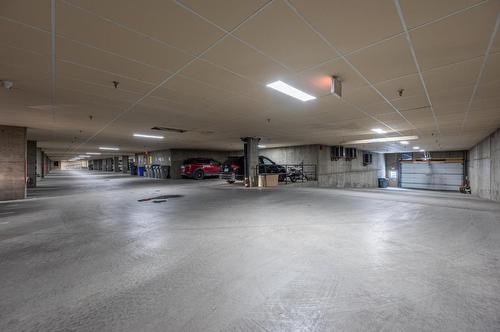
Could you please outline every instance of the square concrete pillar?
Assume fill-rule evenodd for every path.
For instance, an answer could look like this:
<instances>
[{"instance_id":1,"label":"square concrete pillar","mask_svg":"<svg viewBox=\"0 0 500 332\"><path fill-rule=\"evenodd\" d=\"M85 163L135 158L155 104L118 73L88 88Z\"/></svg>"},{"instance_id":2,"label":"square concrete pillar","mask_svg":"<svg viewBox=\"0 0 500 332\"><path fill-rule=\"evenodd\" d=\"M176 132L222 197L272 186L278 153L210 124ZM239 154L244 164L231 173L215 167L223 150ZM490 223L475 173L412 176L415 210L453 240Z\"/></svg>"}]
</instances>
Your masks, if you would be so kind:
<instances>
[{"instance_id":1,"label":"square concrete pillar","mask_svg":"<svg viewBox=\"0 0 500 332\"><path fill-rule=\"evenodd\" d=\"M114 157L113 160L113 168L114 172L118 172L120 171L119 168L119 157Z\"/></svg>"},{"instance_id":2,"label":"square concrete pillar","mask_svg":"<svg viewBox=\"0 0 500 332\"><path fill-rule=\"evenodd\" d=\"M37 187L36 186L37 174L37 143L36 141L28 140L27 143L27 186L31 188Z\"/></svg>"},{"instance_id":3,"label":"square concrete pillar","mask_svg":"<svg viewBox=\"0 0 500 332\"><path fill-rule=\"evenodd\" d=\"M26 127L0 126L0 201L5 200L24 199L26 196Z\"/></svg>"},{"instance_id":4,"label":"square concrete pillar","mask_svg":"<svg viewBox=\"0 0 500 332\"><path fill-rule=\"evenodd\" d=\"M124 156L126 155L122 156L122 172L124 173L128 173L129 171L129 160L128 156Z\"/></svg>"},{"instance_id":5,"label":"square concrete pillar","mask_svg":"<svg viewBox=\"0 0 500 332\"><path fill-rule=\"evenodd\" d=\"M261 138L251 137L246 137L241 139L244 143L244 171L245 185L251 187L257 186L257 177L259 160L258 151L258 144Z\"/></svg>"}]
</instances>

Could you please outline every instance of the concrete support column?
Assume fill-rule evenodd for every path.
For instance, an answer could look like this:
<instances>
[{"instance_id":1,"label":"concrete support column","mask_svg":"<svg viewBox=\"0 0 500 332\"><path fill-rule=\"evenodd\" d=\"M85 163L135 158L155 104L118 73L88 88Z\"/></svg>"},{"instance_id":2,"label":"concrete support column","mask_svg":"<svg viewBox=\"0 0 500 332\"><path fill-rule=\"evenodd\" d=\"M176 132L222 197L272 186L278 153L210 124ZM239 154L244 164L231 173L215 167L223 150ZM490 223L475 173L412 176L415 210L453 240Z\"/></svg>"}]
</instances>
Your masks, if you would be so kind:
<instances>
[{"instance_id":1,"label":"concrete support column","mask_svg":"<svg viewBox=\"0 0 500 332\"><path fill-rule=\"evenodd\" d=\"M244 167L245 185L251 187L257 186L257 173L259 161L258 156L258 144L261 138L251 137L246 137L241 139L244 143Z\"/></svg>"},{"instance_id":2,"label":"concrete support column","mask_svg":"<svg viewBox=\"0 0 500 332\"><path fill-rule=\"evenodd\" d=\"M108 160L107 158L107 171L112 172L113 170L113 158L109 158Z\"/></svg>"},{"instance_id":3,"label":"concrete support column","mask_svg":"<svg viewBox=\"0 0 500 332\"><path fill-rule=\"evenodd\" d=\"M27 186L32 188L36 187L37 174L37 143L36 141L28 140L27 143Z\"/></svg>"},{"instance_id":4,"label":"concrete support column","mask_svg":"<svg viewBox=\"0 0 500 332\"><path fill-rule=\"evenodd\" d=\"M44 178L45 174L46 174L45 169L45 155L43 151L41 151L40 154L40 174L41 178Z\"/></svg>"},{"instance_id":5,"label":"concrete support column","mask_svg":"<svg viewBox=\"0 0 500 332\"><path fill-rule=\"evenodd\" d=\"M113 160L113 168L114 172L118 172L120 171L119 168L119 157L114 157Z\"/></svg>"},{"instance_id":6,"label":"concrete support column","mask_svg":"<svg viewBox=\"0 0 500 332\"><path fill-rule=\"evenodd\" d=\"M26 127L0 126L0 201L5 200L24 199L26 196Z\"/></svg>"},{"instance_id":7,"label":"concrete support column","mask_svg":"<svg viewBox=\"0 0 500 332\"><path fill-rule=\"evenodd\" d=\"M128 173L129 171L129 160L128 156L124 155L123 157L122 155L122 172L124 173Z\"/></svg>"},{"instance_id":8,"label":"concrete support column","mask_svg":"<svg viewBox=\"0 0 500 332\"><path fill-rule=\"evenodd\" d=\"M37 148L36 151L36 176L38 177L42 177L42 164L43 166L42 157L42 152L41 148Z\"/></svg>"},{"instance_id":9,"label":"concrete support column","mask_svg":"<svg viewBox=\"0 0 500 332\"><path fill-rule=\"evenodd\" d=\"M50 169L49 159L45 153L44 154L44 174L45 176L49 173Z\"/></svg>"}]
</instances>

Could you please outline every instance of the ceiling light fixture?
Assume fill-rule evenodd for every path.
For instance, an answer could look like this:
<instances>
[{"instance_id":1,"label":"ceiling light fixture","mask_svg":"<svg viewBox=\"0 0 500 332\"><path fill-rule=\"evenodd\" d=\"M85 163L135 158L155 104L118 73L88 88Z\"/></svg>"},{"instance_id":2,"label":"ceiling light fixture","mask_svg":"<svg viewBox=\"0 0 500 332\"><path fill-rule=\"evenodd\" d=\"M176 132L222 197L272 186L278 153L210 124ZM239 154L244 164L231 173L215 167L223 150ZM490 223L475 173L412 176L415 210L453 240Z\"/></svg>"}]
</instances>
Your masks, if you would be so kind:
<instances>
[{"instance_id":1,"label":"ceiling light fixture","mask_svg":"<svg viewBox=\"0 0 500 332\"><path fill-rule=\"evenodd\" d=\"M86 152L87 155L101 155L101 153L99 152Z\"/></svg>"},{"instance_id":2,"label":"ceiling light fixture","mask_svg":"<svg viewBox=\"0 0 500 332\"><path fill-rule=\"evenodd\" d=\"M274 82L273 82L266 85L268 87L278 91L282 93L303 101L307 101L312 100L317 98L315 97L295 88L279 80Z\"/></svg>"},{"instance_id":3,"label":"ceiling light fixture","mask_svg":"<svg viewBox=\"0 0 500 332\"><path fill-rule=\"evenodd\" d=\"M379 134L385 134L386 132L385 130L378 128L374 128L370 130L372 131Z\"/></svg>"},{"instance_id":4,"label":"ceiling light fixture","mask_svg":"<svg viewBox=\"0 0 500 332\"><path fill-rule=\"evenodd\" d=\"M90 156L88 155L78 155L79 158L90 158Z\"/></svg>"},{"instance_id":5,"label":"ceiling light fixture","mask_svg":"<svg viewBox=\"0 0 500 332\"><path fill-rule=\"evenodd\" d=\"M160 139L164 139L164 136L150 135L142 134L138 134L134 133L133 136L136 137L147 138Z\"/></svg>"},{"instance_id":6,"label":"ceiling light fixture","mask_svg":"<svg viewBox=\"0 0 500 332\"><path fill-rule=\"evenodd\" d=\"M418 150L421 152L425 152L425 150L423 149Z\"/></svg>"},{"instance_id":7,"label":"ceiling light fixture","mask_svg":"<svg viewBox=\"0 0 500 332\"><path fill-rule=\"evenodd\" d=\"M401 136L399 137L384 137L380 138L366 139L350 141L342 143L343 145L354 144L362 144L373 143L394 142L403 141L414 140L418 139L418 136Z\"/></svg>"},{"instance_id":8,"label":"ceiling light fixture","mask_svg":"<svg viewBox=\"0 0 500 332\"><path fill-rule=\"evenodd\" d=\"M421 148L418 146L414 146L413 148L414 150L418 150Z\"/></svg>"},{"instance_id":9,"label":"ceiling light fixture","mask_svg":"<svg viewBox=\"0 0 500 332\"><path fill-rule=\"evenodd\" d=\"M259 148L266 148L266 146L264 145L259 144L258 147Z\"/></svg>"},{"instance_id":10,"label":"ceiling light fixture","mask_svg":"<svg viewBox=\"0 0 500 332\"><path fill-rule=\"evenodd\" d=\"M404 145L408 145L410 143L407 141L400 141L400 144Z\"/></svg>"},{"instance_id":11,"label":"ceiling light fixture","mask_svg":"<svg viewBox=\"0 0 500 332\"><path fill-rule=\"evenodd\" d=\"M100 150L105 150L118 151L119 149L120 148L112 147L99 147Z\"/></svg>"}]
</instances>

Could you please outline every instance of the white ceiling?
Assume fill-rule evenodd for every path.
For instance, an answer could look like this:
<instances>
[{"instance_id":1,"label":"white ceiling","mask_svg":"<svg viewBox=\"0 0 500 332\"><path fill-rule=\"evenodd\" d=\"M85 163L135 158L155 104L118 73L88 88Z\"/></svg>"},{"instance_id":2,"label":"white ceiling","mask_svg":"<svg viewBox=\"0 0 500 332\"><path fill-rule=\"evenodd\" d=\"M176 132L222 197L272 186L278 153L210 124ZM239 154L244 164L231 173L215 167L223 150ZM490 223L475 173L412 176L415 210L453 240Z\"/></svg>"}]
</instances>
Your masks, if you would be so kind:
<instances>
[{"instance_id":1,"label":"white ceiling","mask_svg":"<svg viewBox=\"0 0 500 332\"><path fill-rule=\"evenodd\" d=\"M0 124L29 127L29 138L34 139L55 159L96 150L100 146L116 146L127 153L166 148L239 149L241 136L260 136L267 146L307 144L337 144L347 141L379 137L369 129L377 127L387 131L386 136L417 135L421 138L414 143L427 150L467 149L500 126L500 36L498 32L500 1L454 0L315 0L266 1L262 0L175 0L56 0L55 23L51 19L51 0L0 1L0 79L14 81L13 90L0 89ZM280 94L264 85L280 79L319 98L305 103ZM153 125L189 130L184 133L164 132L165 139L159 143L132 137L133 133L153 133ZM343 99L330 95L330 75L338 75L343 80ZM398 143L359 146L380 152L402 150ZM120 81L116 90L112 81ZM396 92L405 89L402 98Z\"/></svg>"}]
</instances>

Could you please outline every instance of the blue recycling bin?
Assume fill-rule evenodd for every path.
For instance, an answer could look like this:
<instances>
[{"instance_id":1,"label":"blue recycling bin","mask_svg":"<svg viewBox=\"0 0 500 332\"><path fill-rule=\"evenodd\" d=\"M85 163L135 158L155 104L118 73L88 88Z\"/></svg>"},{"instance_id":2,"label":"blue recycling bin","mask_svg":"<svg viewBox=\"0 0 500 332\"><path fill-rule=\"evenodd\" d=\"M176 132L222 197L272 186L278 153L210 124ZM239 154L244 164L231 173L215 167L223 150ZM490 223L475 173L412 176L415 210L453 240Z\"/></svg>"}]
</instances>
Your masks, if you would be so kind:
<instances>
[{"instance_id":1,"label":"blue recycling bin","mask_svg":"<svg viewBox=\"0 0 500 332\"><path fill-rule=\"evenodd\" d=\"M144 169L146 168L139 166L138 169L138 175L142 177L143 175L144 177Z\"/></svg>"}]
</instances>

